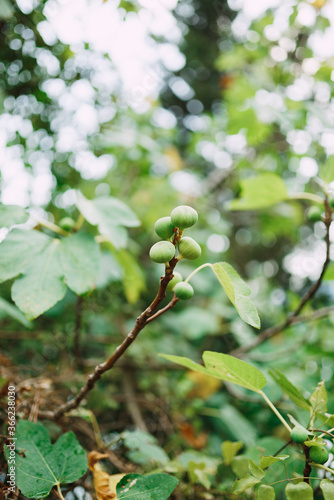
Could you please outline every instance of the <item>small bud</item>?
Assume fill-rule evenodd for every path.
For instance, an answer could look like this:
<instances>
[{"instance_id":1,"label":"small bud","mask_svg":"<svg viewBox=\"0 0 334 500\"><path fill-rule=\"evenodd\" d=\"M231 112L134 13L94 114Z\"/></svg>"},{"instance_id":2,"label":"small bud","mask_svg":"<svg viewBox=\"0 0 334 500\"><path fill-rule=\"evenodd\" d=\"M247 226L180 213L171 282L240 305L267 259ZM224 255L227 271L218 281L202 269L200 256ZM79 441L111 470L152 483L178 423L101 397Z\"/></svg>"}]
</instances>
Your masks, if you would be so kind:
<instances>
[{"instance_id":1,"label":"small bud","mask_svg":"<svg viewBox=\"0 0 334 500\"><path fill-rule=\"evenodd\" d=\"M325 446L312 446L309 451L309 456L312 461L319 464L324 464L328 461L329 457L329 453Z\"/></svg>"},{"instance_id":2,"label":"small bud","mask_svg":"<svg viewBox=\"0 0 334 500\"><path fill-rule=\"evenodd\" d=\"M304 427L300 426L297 426L293 428L290 435L292 440L293 441L300 444L304 443L308 438L308 432Z\"/></svg>"},{"instance_id":3,"label":"small bud","mask_svg":"<svg viewBox=\"0 0 334 500\"><path fill-rule=\"evenodd\" d=\"M174 288L174 292L177 298L181 300L189 300L194 295L194 291L192 286L189 283L182 281L178 283L177 283Z\"/></svg>"},{"instance_id":4,"label":"small bud","mask_svg":"<svg viewBox=\"0 0 334 500\"><path fill-rule=\"evenodd\" d=\"M165 240L168 240L173 236L175 227L173 225L170 217L164 217L157 220L154 227L156 234Z\"/></svg>"},{"instance_id":5,"label":"small bud","mask_svg":"<svg viewBox=\"0 0 334 500\"><path fill-rule=\"evenodd\" d=\"M175 249L174 245L170 242L166 241L160 241L152 246L149 253L150 257L154 262L159 263L164 263L168 262L174 257L175 253Z\"/></svg>"},{"instance_id":6,"label":"small bud","mask_svg":"<svg viewBox=\"0 0 334 500\"><path fill-rule=\"evenodd\" d=\"M188 228L194 225L198 221L198 216L197 212L193 208L188 206L183 205L175 208L171 213L171 220L174 226L183 229Z\"/></svg>"},{"instance_id":7,"label":"small bud","mask_svg":"<svg viewBox=\"0 0 334 500\"><path fill-rule=\"evenodd\" d=\"M194 260L201 256L201 248L199 245L193 238L189 237L183 237L179 242L178 248L179 252L182 256L182 257L186 258L190 260Z\"/></svg>"},{"instance_id":8,"label":"small bud","mask_svg":"<svg viewBox=\"0 0 334 500\"><path fill-rule=\"evenodd\" d=\"M68 231L72 230L75 224L75 222L72 218L68 217L63 217L59 222L59 226L63 229L67 231Z\"/></svg>"},{"instance_id":9,"label":"small bud","mask_svg":"<svg viewBox=\"0 0 334 500\"><path fill-rule=\"evenodd\" d=\"M316 206L312 206L308 209L307 214L308 221L315 222L321 221L322 215L323 210L320 207Z\"/></svg>"},{"instance_id":10,"label":"small bud","mask_svg":"<svg viewBox=\"0 0 334 500\"><path fill-rule=\"evenodd\" d=\"M182 281L183 279L180 273L176 272L173 272L174 275L172 279L168 284L167 287L167 291L173 291L176 284Z\"/></svg>"}]
</instances>

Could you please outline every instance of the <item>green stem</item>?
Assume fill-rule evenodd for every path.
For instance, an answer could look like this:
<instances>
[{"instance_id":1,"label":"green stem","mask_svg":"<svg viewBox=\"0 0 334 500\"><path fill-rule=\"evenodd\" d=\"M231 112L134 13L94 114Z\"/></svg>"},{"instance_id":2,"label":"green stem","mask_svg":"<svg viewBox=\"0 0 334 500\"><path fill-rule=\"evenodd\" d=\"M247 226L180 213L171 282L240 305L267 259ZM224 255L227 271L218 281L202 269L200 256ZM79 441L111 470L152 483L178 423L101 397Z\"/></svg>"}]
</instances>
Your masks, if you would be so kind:
<instances>
[{"instance_id":1,"label":"green stem","mask_svg":"<svg viewBox=\"0 0 334 500\"><path fill-rule=\"evenodd\" d=\"M331 473L333 476L334 474L334 470L329 468L330 467L323 466L325 465L318 464L314 462L309 462L310 466L319 468Z\"/></svg>"},{"instance_id":2,"label":"green stem","mask_svg":"<svg viewBox=\"0 0 334 500\"><path fill-rule=\"evenodd\" d=\"M59 496L61 500L65 500L63 496L61 490L59 482L57 485L57 491Z\"/></svg>"},{"instance_id":3,"label":"green stem","mask_svg":"<svg viewBox=\"0 0 334 500\"><path fill-rule=\"evenodd\" d=\"M68 236L71 234L58 226L47 220L35 219L38 225L40 225L49 229L54 232L63 236Z\"/></svg>"},{"instance_id":4,"label":"green stem","mask_svg":"<svg viewBox=\"0 0 334 500\"><path fill-rule=\"evenodd\" d=\"M202 269L206 267L212 267L212 264L208 263L206 263L202 265L197 268L186 278L185 282L189 282L192 277L198 272Z\"/></svg>"},{"instance_id":5,"label":"green stem","mask_svg":"<svg viewBox=\"0 0 334 500\"><path fill-rule=\"evenodd\" d=\"M307 479L318 480L318 481L322 478L316 477L309 477L309 478L298 476L300 477L286 479L273 482L274 483L269 483L268 486L272 486L279 483L286 482L290 482L296 480Z\"/></svg>"},{"instance_id":6,"label":"green stem","mask_svg":"<svg viewBox=\"0 0 334 500\"><path fill-rule=\"evenodd\" d=\"M323 204L324 204L324 200L320 197L314 194L305 192L301 192L297 193L289 194L289 195L288 199L292 200L297 199L304 199L312 201L316 203Z\"/></svg>"},{"instance_id":7,"label":"green stem","mask_svg":"<svg viewBox=\"0 0 334 500\"><path fill-rule=\"evenodd\" d=\"M289 432L290 433L291 433L291 429L289 425L270 400L263 391L260 390L259 393L264 399L269 406L279 419Z\"/></svg>"},{"instance_id":8,"label":"green stem","mask_svg":"<svg viewBox=\"0 0 334 500\"><path fill-rule=\"evenodd\" d=\"M76 231L78 231L82 226L85 220L84 216L80 213L80 214L74 226L73 225L73 230Z\"/></svg>"}]
</instances>

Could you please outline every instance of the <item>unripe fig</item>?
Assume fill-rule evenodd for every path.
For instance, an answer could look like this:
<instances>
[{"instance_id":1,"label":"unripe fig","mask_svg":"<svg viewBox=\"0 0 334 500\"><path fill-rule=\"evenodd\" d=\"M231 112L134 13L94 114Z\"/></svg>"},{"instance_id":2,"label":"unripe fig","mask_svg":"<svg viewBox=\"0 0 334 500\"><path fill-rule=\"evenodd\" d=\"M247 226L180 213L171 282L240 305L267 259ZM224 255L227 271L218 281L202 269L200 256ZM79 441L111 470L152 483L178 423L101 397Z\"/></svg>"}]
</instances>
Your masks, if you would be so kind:
<instances>
[{"instance_id":1,"label":"unripe fig","mask_svg":"<svg viewBox=\"0 0 334 500\"><path fill-rule=\"evenodd\" d=\"M182 281L183 279L180 273L176 272L173 272L174 276L170 282L168 283L167 288L168 291L173 291L176 284Z\"/></svg>"},{"instance_id":2,"label":"unripe fig","mask_svg":"<svg viewBox=\"0 0 334 500\"><path fill-rule=\"evenodd\" d=\"M292 440L293 441L300 444L305 442L307 440L308 436L308 432L304 427L300 426L297 426L293 428L290 435Z\"/></svg>"},{"instance_id":3,"label":"unripe fig","mask_svg":"<svg viewBox=\"0 0 334 500\"><path fill-rule=\"evenodd\" d=\"M154 262L159 263L164 263L168 262L174 257L175 253L175 248L173 244L171 242L167 241L160 241L152 246L149 253L150 257Z\"/></svg>"},{"instance_id":4,"label":"unripe fig","mask_svg":"<svg viewBox=\"0 0 334 500\"><path fill-rule=\"evenodd\" d=\"M63 229L67 231L71 230L75 224L75 222L72 218L68 217L63 217L59 222L59 226Z\"/></svg>"},{"instance_id":5,"label":"unripe fig","mask_svg":"<svg viewBox=\"0 0 334 500\"><path fill-rule=\"evenodd\" d=\"M319 464L323 464L327 462L329 458L329 453L325 446L313 446L310 448L309 455L310 459L314 462Z\"/></svg>"},{"instance_id":6,"label":"unripe fig","mask_svg":"<svg viewBox=\"0 0 334 500\"><path fill-rule=\"evenodd\" d=\"M174 288L174 292L177 298L183 300L189 300L194 295L194 291L192 286L189 283L182 281L178 283L177 283Z\"/></svg>"},{"instance_id":7,"label":"unripe fig","mask_svg":"<svg viewBox=\"0 0 334 500\"><path fill-rule=\"evenodd\" d=\"M188 228L194 225L198 221L198 216L197 212L193 208L188 206L183 205L175 208L171 213L171 220L174 226L183 229Z\"/></svg>"},{"instance_id":8,"label":"unripe fig","mask_svg":"<svg viewBox=\"0 0 334 500\"><path fill-rule=\"evenodd\" d=\"M309 220L312 222L316 222L321 220L323 211L320 207L316 206L312 206L308 209L307 216L308 220Z\"/></svg>"},{"instance_id":9,"label":"unripe fig","mask_svg":"<svg viewBox=\"0 0 334 500\"><path fill-rule=\"evenodd\" d=\"M190 260L194 260L201 256L201 248L199 245L193 238L189 237L183 237L179 242L178 246L179 252L182 256L182 257L186 258Z\"/></svg>"},{"instance_id":10,"label":"unripe fig","mask_svg":"<svg viewBox=\"0 0 334 500\"><path fill-rule=\"evenodd\" d=\"M175 227L174 226L171 221L171 217L164 217L157 220L154 227L156 234L162 238L162 239L167 240L171 238L172 235L173 237Z\"/></svg>"}]
</instances>

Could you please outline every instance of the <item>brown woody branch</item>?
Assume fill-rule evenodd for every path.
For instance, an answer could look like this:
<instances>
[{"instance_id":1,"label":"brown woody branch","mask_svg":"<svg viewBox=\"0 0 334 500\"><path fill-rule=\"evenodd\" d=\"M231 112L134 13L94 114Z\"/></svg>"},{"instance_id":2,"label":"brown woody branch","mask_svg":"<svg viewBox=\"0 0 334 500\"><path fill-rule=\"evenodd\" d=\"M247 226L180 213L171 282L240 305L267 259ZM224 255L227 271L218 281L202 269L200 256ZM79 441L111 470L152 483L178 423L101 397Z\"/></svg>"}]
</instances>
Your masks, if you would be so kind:
<instances>
[{"instance_id":1,"label":"brown woody branch","mask_svg":"<svg viewBox=\"0 0 334 500\"><path fill-rule=\"evenodd\" d=\"M165 269L165 275L161 278L158 292L152 303L137 317L134 327L123 341L115 350L108 360L96 366L93 372L88 375L86 383L82 387L73 399L61 405L53 411L39 411L38 414L39 419L43 419L58 420L66 413L78 407L82 401L93 388L98 380L102 377L103 374L111 369L122 356L148 322L158 317L165 312L175 306L177 300L175 296L167 306L159 311L156 311L166 295L166 289L169 282L173 277L173 271L178 261L174 256Z\"/></svg>"},{"instance_id":2,"label":"brown woody branch","mask_svg":"<svg viewBox=\"0 0 334 500\"><path fill-rule=\"evenodd\" d=\"M330 227L332 220L331 208L330 208L327 197L324 199L325 211L325 216L324 221L326 228L326 234L325 238L326 246L326 256L321 273L318 279L309 289L302 298L298 306L286 319L283 323L276 325L265 330L255 338L252 342L245 346L236 349L230 353L232 356L240 357L267 340L280 333L291 325L299 321L299 315L309 301L313 298L320 286L327 268L330 262Z\"/></svg>"}]
</instances>

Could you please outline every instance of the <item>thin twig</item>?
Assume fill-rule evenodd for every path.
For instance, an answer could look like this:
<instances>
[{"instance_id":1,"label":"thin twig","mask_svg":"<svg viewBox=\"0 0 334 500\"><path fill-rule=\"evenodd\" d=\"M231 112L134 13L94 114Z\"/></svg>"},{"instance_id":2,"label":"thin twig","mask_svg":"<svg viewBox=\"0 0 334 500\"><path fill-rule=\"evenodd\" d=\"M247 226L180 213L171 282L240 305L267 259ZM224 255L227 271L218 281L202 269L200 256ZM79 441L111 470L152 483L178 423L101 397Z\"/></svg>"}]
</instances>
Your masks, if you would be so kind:
<instances>
[{"instance_id":1,"label":"thin twig","mask_svg":"<svg viewBox=\"0 0 334 500\"><path fill-rule=\"evenodd\" d=\"M283 323L274 326L267 329L257 336L252 342L245 346L236 349L230 353L232 355L236 357L241 357L245 354L265 341L281 332L291 325L297 322L297 319L305 306L313 297L316 293L320 286L327 268L330 262L330 227L332 220L331 209L329 205L327 196L324 201L325 209L325 217L324 221L326 228L326 234L325 238L326 246L326 257L319 278L309 289L302 298L297 308L286 319Z\"/></svg>"},{"instance_id":2,"label":"thin twig","mask_svg":"<svg viewBox=\"0 0 334 500\"><path fill-rule=\"evenodd\" d=\"M169 282L173 277L173 271L177 263L177 258L174 257L165 268L165 275L161 278L160 285L157 295L149 306L137 318L134 327L123 341L115 350L108 360L96 366L93 372L88 375L86 383L81 388L73 399L61 405L53 411L39 411L39 418L43 419L58 420L66 413L78 407L86 396L92 390L96 383L102 376L106 372L113 368L116 363L134 341L143 328L147 325L148 319L152 317L165 297L166 295L166 289Z\"/></svg>"}]
</instances>

